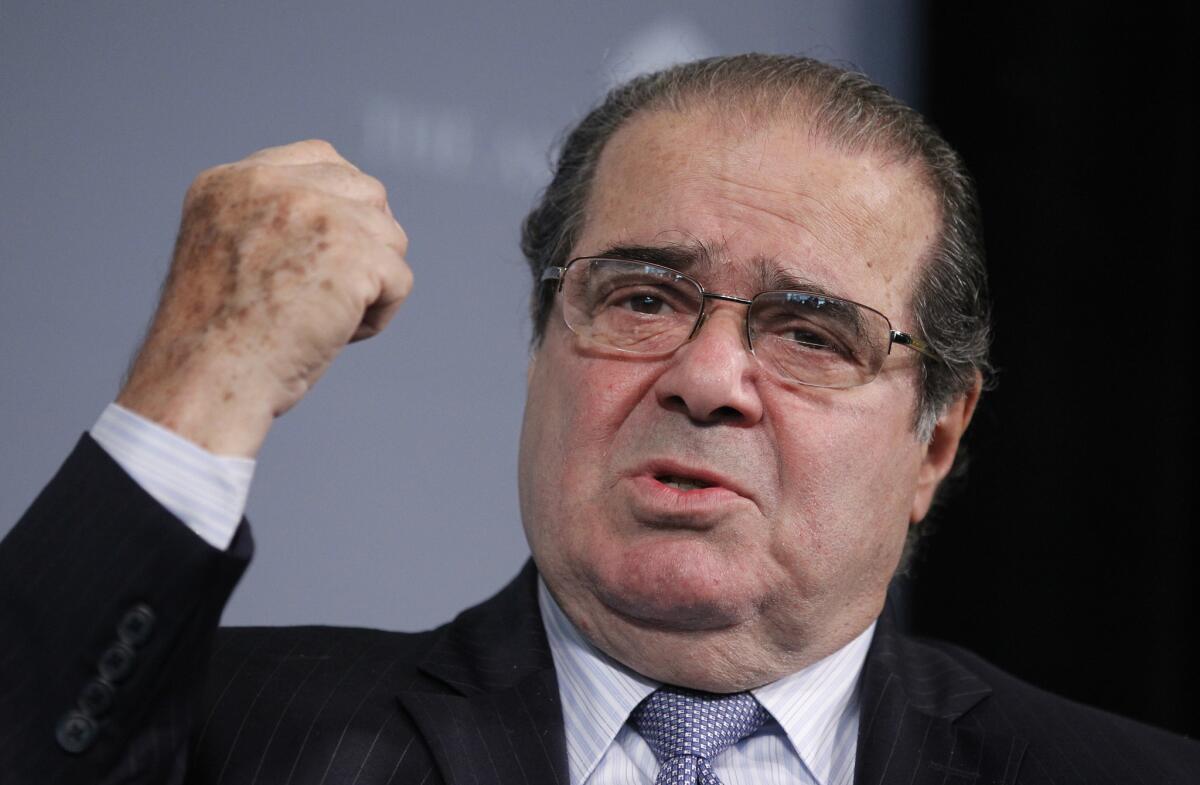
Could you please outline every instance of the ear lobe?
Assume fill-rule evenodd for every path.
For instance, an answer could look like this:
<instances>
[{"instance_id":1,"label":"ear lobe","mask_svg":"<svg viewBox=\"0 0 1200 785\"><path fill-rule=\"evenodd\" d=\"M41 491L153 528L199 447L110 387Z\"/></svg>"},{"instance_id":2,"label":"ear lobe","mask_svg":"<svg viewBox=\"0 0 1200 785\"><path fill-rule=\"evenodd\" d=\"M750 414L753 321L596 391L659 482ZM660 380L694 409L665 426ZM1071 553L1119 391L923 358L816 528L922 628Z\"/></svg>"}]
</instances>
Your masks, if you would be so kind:
<instances>
[{"instance_id":1,"label":"ear lobe","mask_svg":"<svg viewBox=\"0 0 1200 785\"><path fill-rule=\"evenodd\" d=\"M928 512L938 486L951 470L962 438L971 420L980 396L982 385L982 378L977 371L973 385L961 396L950 404L938 419L929 442L926 447L918 474L910 520L914 524L920 522Z\"/></svg>"}]
</instances>

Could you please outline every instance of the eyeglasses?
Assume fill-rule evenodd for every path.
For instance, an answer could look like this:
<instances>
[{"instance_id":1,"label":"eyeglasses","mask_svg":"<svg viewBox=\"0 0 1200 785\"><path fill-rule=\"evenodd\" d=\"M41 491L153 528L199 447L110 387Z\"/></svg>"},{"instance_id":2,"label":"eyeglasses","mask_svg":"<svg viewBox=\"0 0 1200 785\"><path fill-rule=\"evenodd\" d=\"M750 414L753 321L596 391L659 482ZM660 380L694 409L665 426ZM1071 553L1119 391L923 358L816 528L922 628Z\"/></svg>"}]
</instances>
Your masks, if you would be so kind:
<instances>
[{"instance_id":1,"label":"eyeglasses","mask_svg":"<svg viewBox=\"0 0 1200 785\"><path fill-rule=\"evenodd\" d=\"M895 343L930 357L937 357L924 342L906 333L894 330L886 316L867 306L822 294L802 291L765 291L748 299L707 291L697 280L675 270L654 264L618 259L582 257L571 260L565 267L549 267L541 276L542 282L555 281L563 297L563 317L570 330L590 344L634 355L669 355L697 334L706 319L706 300L715 299L747 305L746 340L751 352L782 378L806 385L829 388L848 388L868 383L876 377Z\"/></svg>"}]
</instances>

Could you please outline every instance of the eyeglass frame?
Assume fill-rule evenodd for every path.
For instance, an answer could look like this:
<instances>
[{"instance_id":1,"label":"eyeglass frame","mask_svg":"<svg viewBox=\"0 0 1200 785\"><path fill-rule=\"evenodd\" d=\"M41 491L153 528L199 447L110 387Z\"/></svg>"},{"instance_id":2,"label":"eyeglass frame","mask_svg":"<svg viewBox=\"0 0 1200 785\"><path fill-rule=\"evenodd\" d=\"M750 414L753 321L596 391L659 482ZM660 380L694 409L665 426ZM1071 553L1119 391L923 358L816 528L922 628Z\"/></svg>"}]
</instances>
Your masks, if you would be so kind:
<instances>
[{"instance_id":1,"label":"eyeglass frame","mask_svg":"<svg viewBox=\"0 0 1200 785\"><path fill-rule=\"evenodd\" d=\"M541 274L539 283L556 282L555 293L561 293L568 268L579 261L615 261L650 266L665 270L694 284L700 292L700 307L692 329L684 340L667 354L672 354L695 337L707 319L706 303L710 299L714 299L742 304L748 306L744 324L746 344L751 354L756 354L750 328L750 314L754 301L764 294L799 294L843 302L876 314L887 324L889 341L885 357L891 355L891 347L896 344L904 346L928 358L941 361L939 357L926 342L906 332L894 329L890 319L879 310L855 301L819 292L787 289L781 290L765 290L757 293L750 299L707 290L702 283L690 275L661 264L610 256L580 256L569 259L565 265L546 267ZM867 384L877 378L882 365L869 380L860 384L839 388L824 389L850 389ZM808 386L823 387L793 378L793 382ZM638 353L611 347L617 351L624 351L637 357ZM574 334L575 330L563 317L565 324Z\"/></svg>"}]
</instances>

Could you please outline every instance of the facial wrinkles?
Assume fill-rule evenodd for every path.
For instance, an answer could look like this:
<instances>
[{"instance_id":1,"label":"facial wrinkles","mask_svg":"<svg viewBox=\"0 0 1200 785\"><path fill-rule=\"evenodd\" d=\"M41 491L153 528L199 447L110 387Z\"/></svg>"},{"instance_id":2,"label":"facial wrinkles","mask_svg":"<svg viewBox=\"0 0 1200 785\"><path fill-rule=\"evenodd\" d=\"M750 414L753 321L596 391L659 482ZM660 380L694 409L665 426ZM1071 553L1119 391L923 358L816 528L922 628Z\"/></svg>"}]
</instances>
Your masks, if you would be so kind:
<instances>
[{"instance_id":1,"label":"facial wrinkles","mask_svg":"<svg viewBox=\"0 0 1200 785\"><path fill-rule=\"evenodd\" d=\"M888 302L843 289L837 293L881 310L897 321L903 301L891 289L898 253L907 253L914 244L926 245L930 238L912 234L925 224L903 208L919 202L932 214L931 197L915 171L908 173L902 188L896 189L896 173L905 174L907 164L874 157L860 157L848 172L845 163L852 158L827 149L831 162L811 159L792 169L785 168L794 142L812 143L806 132L800 141L790 138L784 126L781 138L766 132L743 134L733 143L683 147L652 141L641 160L652 159L658 163L648 171L616 171L602 166L594 192L607 198L588 213L611 212L609 225L634 225L646 221L645 204L665 212L667 204L676 208L673 214L656 214L657 225L683 231L704 228L709 242L723 234L731 243L751 233L750 242L774 241L779 258L799 264L836 287L842 283L840 271L865 265L878 276ZM637 177L640 189L650 188L656 196L638 206L642 213L622 215L632 206L616 198L624 191L616 184ZM657 170L688 173L681 177L656 179ZM728 139L720 120L716 119L715 140ZM619 137L610 153L618 154Z\"/></svg>"},{"instance_id":2,"label":"facial wrinkles","mask_svg":"<svg viewBox=\"0 0 1200 785\"><path fill-rule=\"evenodd\" d=\"M898 190L892 185L896 172L905 173L904 163L863 158L848 174L843 164L830 172L822 162L806 163L800 171L773 170L758 164L778 158L768 141L755 145L752 138L744 147L713 147L695 155L694 180L706 190L691 194L703 215L733 217L757 228L755 240L761 240L765 233L781 242L780 257L801 263L836 285L840 284L839 271L864 265L880 278L880 289L888 293L887 303L866 298L866 303L898 319L902 303L891 291L897 253L907 253L910 248L927 244L930 238L912 235L925 221L904 222L896 217L906 215L902 207L918 203L932 209L929 194L914 172L908 173L906 186ZM842 290L841 295L863 302L863 294Z\"/></svg>"}]
</instances>

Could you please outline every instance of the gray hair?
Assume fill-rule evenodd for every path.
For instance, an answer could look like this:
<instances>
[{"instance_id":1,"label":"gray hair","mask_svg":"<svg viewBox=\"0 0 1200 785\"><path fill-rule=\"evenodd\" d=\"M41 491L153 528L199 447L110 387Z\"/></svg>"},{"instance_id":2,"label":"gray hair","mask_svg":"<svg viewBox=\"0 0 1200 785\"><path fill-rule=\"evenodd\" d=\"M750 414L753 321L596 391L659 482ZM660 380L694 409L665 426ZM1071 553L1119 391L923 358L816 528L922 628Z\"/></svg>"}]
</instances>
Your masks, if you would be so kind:
<instances>
[{"instance_id":1,"label":"gray hair","mask_svg":"<svg viewBox=\"0 0 1200 785\"><path fill-rule=\"evenodd\" d=\"M636 113L657 110L681 111L703 103L767 114L789 111L798 117L813 135L847 154L880 153L899 163L915 163L936 200L942 225L922 264L910 299L919 334L941 359L924 358L913 429L926 442L944 409L973 386L978 375L989 380L990 311L978 199L962 159L923 117L862 75L809 58L781 55L747 54L693 61L636 78L611 90L599 105L566 135L562 142L553 179L523 223L521 245L533 278L531 305L534 345L542 340L554 293L540 283L543 270L566 262L582 230L591 184L603 149L617 130ZM951 476L962 474L962 450Z\"/></svg>"}]
</instances>

